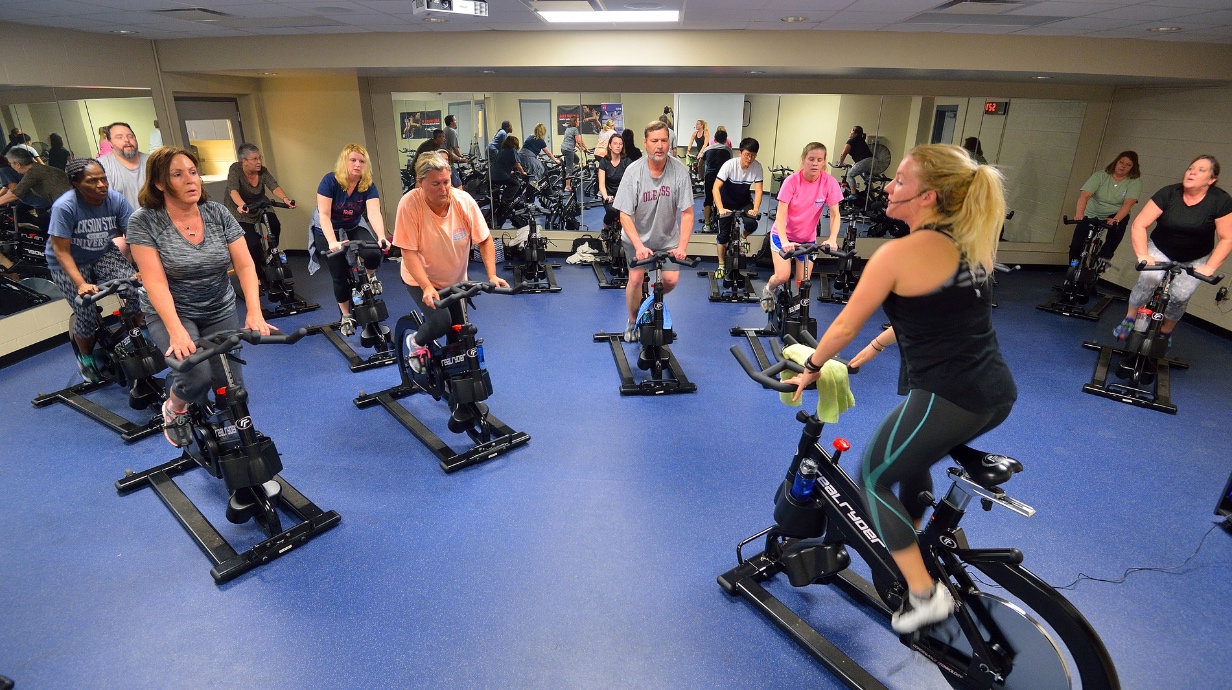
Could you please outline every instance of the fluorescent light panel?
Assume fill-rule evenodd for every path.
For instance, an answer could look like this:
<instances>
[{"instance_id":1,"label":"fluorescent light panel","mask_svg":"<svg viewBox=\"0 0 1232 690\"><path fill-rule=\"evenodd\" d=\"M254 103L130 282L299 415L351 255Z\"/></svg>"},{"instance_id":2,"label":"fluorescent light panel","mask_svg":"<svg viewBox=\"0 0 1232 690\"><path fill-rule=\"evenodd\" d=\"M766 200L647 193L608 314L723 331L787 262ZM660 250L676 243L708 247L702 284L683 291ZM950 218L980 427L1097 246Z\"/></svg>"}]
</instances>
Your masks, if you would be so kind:
<instances>
[{"instance_id":1,"label":"fluorescent light panel","mask_svg":"<svg viewBox=\"0 0 1232 690\"><path fill-rule=\"evenodd\" d=\"M643 11L638 10L632 11L569 11L539 10L538 14L548 23L646 23L679 22L679 11L673 10Z\"/></svg>"}]
</instances>

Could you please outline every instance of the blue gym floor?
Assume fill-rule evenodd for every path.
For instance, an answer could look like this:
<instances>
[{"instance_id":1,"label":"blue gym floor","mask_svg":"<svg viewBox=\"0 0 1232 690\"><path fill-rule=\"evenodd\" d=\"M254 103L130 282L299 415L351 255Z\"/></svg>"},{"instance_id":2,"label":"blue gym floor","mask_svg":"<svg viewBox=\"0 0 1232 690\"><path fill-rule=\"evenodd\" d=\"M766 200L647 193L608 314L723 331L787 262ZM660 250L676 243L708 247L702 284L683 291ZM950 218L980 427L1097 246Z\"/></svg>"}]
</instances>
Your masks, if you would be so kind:
<instances>
[{"instance_id":1,"label":"blue gym floor","mask_svg":"<svg viewBox=\"0 0 1232 690\"><path fill-rule=\"evenodd\" d=\"M708 281L687 270L667 301L680 336L674 352L700 391L691 395L622 398L608 344L591 342L594 331L619 330L624 321L623 291L599 290L589 265L558 268L559 294L477 297L474 312L494 387L491 410L509 425L533 436L528 446L452 475L383 409L355 409L353 397L396 384L392 366L354 375L325 337L310 337L293 346L248 346L243 351L255 422L279 444L287 479L319 506L342 514L341 525L281 558L220 587L209 578L209 562L150 489L118 497L113 481L176 456L160 435L126 446L109 430L62 405L34 410L29 399L73 383L77 371L67 344L0 370L0 394L9 402L0 420L0 672L22 688L479 687L529 688L832 688L839 682L749 605L722 592L714 578L735 564L735 543L771 523L771 497L795 448L800 426L775 395L747 379L729 353L731 326L765 323L759 306L707 303ZM1177 417L1084 394L1097 354L1079 347L1084 338L1107 341L1124 303L1113 303L1098 324L1037 311L1058 274L1020 272L1001 276L995 325L1021 394L1012 416L978 445L1022 459L1027 469L1005 488L1039 511L1033 518L974 510L964 523L973 546L1019 546L1029 568L1054 585L1069 584L1080 573L1117 580L1130 567L1182 564L1214 525L1212 510L1229 471L1228 401L1232 398L1232 360L1228 341L1183 323L1173 352L1193 365L1172 378ZM1108 645L1125 688L1227 688L1232 536L1216 529L1190 564L1172 573L1138 572L1119 585L1085 581L1064 593L1084 612ZM947 688L936 669L904 648L882 620L819 585L795 592L781 576L767 586L869 670L895 688ZM825 433L850 438L849 472L873 427L896 403L897 352L890 350L851 379L858 405ZM255 526L226 523L222 483L196 470L176 480L226 537L242 549L260 540ZM308 278L301 258L292 258L300 291L325 307L276 322L285 329L336 319L325 271ZM416 395L403 402L449 442L468 445L445 429L445 405ZM390 315L411 309L394 263L381 268ZM119 388L91 395L132 418ZM816 302L813 310L823 329L840 307ZM856 341L868 342L883 320L878 314Z\"/></svg>"}]
</instances>

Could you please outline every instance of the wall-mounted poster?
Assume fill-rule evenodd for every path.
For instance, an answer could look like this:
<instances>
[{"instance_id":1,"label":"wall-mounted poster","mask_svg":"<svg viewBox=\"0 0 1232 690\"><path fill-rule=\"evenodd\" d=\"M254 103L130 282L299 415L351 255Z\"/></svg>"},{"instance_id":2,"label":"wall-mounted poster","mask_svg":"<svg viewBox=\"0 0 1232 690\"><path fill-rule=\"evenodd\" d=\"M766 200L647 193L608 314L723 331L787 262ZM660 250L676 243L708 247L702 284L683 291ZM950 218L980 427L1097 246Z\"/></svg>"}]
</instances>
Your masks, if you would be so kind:
<instances>
[{"instance_id":1,"label":"wall-mounted poster","mask_svg":"<svg viewBox=\"0 0 1232 690\"><path fill-rule=\"evenodd\" d=\"M433 130L442 128L441 115L440 109L432 111L413 111L400 113L401 139L425 139L430 138Z\"/></svg>"},{"instance_id":2,"label":"wall-mounted poster","mask_svg":"<svg viewBox=\"0 0 1232 690\"><path fill-rule=\"evenodd\" d=\"M563 135L571 117L577 117L580 134L587 135L597 134L601 131L603 123L609 119L613 120L616 131L619 132L624 128L622 104L608 104L557 105L557 135Z\"/></svg>"},{"instance_id":3,"label":"wall-mounted poster","mask_svg":"<svg viewBox=\"0 0 1232 690\"><path fill-rule=\"evenodd\" d=\"M566 129L570 124L571 118L576 117L580 120L581 105L557 105L557 135L563 135Z\"/></svg>"}]
</instances>

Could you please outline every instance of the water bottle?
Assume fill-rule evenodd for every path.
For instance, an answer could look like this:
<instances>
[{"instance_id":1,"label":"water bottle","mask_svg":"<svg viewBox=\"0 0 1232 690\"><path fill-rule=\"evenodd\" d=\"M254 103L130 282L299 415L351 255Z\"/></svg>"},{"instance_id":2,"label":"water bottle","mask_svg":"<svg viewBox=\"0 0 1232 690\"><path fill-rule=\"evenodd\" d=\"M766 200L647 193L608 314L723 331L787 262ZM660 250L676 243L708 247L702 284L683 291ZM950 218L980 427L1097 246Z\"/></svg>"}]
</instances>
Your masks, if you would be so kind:
<instances>
[{"instance_id":1,"label":"water bottle","mask_svg":"<svg viewBox=\"0 0 1232 690\"><path fill-rule=\"evenodd\" d=\"M790 491L790 496L798 502L806 502L810 499L815 486L816 480L819 476L818 466L812 459L805 459L801 463Z\"/></svg>"},{"instance_id":2,"label":"water bottle","mask_svg":"<svg viewBox=\"0 0 1232 690\"><path fill-rule=\"evenodd\" d=\"M1071 260L1070 265L1071 268L1076 267L1078 266L1079 262L1077 259L1073 259L1075 260Z\"/></svg>"},{"instance_id":3,"label":"water bottle","mask_svg":"<svg viewBox=\"0 0 1232 690\"><path fill-rule=\"evenodd\" d=\"M477 344L476 349L476 355L477 363L479 368L484 368L484 361L483 344Z\"/></svg>"},{"instance_id":4,"label":"water bottle","mask_svg":"<svg viewBox=\"0 0 1232 690\"><path fill-rule=\"evenodd\" d=\"M280 262L285 265L287 263L287 259L285 254L286 253L280 250L278 253L278 257Z\"/></svg>"},{"instance_id":5,"label":"water bottle","mask_svg":"<svg viewBox=\"0 0 1232 690\"><path fill-rule=\"evenodd\" d=\"M1145 307L1141 307L1137 309L1136 317L1134 322L1133 329L1135 332L1144 333L1147 331L1153 312L1149 309Z\"/></svg>"},{"instance_id":6,"label":"water bottle","mask_svg":"<svg viewBox=\"0 0 1232 690\"><path fill-rule=\"evenodd\" d=\"M352 296L352 301L355 306L360 306L363 300L363 295L360 289L354 288Z\"/></svg>"}]
</instances>

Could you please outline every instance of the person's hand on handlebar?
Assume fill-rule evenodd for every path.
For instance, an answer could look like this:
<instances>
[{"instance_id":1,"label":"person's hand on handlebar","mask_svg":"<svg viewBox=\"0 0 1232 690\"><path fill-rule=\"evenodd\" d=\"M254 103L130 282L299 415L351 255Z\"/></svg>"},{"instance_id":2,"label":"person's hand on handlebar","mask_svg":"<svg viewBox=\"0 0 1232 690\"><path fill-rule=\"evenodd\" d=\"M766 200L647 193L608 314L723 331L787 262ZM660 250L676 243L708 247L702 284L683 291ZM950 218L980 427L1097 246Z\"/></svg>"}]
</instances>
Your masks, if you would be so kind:
<instances>
[{"instance_id":1,"label":"person's hand on handlebar","mask_svg":"<svg viewBox=\"0 0 1232 690\"><path fill-rule=\"evenodd\" d=\"M507 281L499 276L493 275L489 275L488 278L489 282L493 283L496 287L501 288L506 288L510 287Z\"/></svg>"},{"instance_id":2,"label":"person's hand on handlebar","mask_svg":"<svg viewBox=\"0 0 1232 690\"><path fill-rule=\"evenodd\" d=\"M278 329L267 323L262 314L258 311L249 311L246 315L244 328L257 331L263 336L270 335L272 331L277 331Z\"/></svg>"},{"instance_id":3,"label":"person's hand on handlebar","mask_svg":"<svg viewBox=\"0 0 1232 690\"><path fill-rule=\"evenodd\" d=\"M757 217L761 214L755 209L750 209L745 213L750 217Z\"/></svg>"},{"instance_id":4,"label":"person's hand on handlebar","mask_svg":"<svg viewBox=\"0 0 1232 690\"><path fill-rule=\"evenodd\" d=\"M680 261L687 261L688 257L687 252L687 248L679 246L671 250L669 250L670 254Z\"/></svg>"},{"instance_id":5,"label":"person's hand on handlebar","mask_svg":"<svg viewBox=\"0 0 1232 690\"><path fill-rule=\"evenodd\" d=\"M287 198L282 200L284 204L286 204L289 209L293 209L297 208L295 200Z\"/></svg>"},{"instance_id":6,"label":"person's hand on handlebar","mask_svg":"<svg viewBox=\"0 0 1232 690\"><path fill-rule=\"evenodd\" d=\"M245 204L241 204L237 206L237 211L242 215L249 215L249 210L248 206L245 202Z\"/></svg>"},{"instance_id":7,"label":"person's hand on handlebar","mask_svg":"<svg viewBox=\"0 0 1232 690\"><path fill-rule=\"evenodd\" d=\"M1192 266L1195 273L1199 273L1205 276L1209 277L1214 274L1216 269L1212 267L1208 264L1204 263L1204 264Z\"/></svg>"},{"instance_id":8,"label":"person's hand on handlebar","mask_svg":"<svg viewBox=\"0 0 1232 690\"><path fill-rule=\"evenodd\" d=\"M438 291L430 285L423 287L423 298L422 300L425 305L434 309L436 308L436 302L440 300Z\"/></svg>"},{"instance_id":9,"label":"person's hand on handlebar","mask_svg":"<svg viewBox=\"0 0 1232 690\"><path fill-rule=\"evenodd\" d=\"M847 363L849 368L859 368L877 356L883 350L878 351L871 341Z\"/></svg>"},{"instance_id":10,"label":"person's hand on handlebar","mask_svg":"<svg viewBox=\"0 0 1232 690\"><path fill-rule=\"evenodd\" d=\"M1145 255L1137 257L1137 262L1146 266L1151 266L1155 264L1156 260L1152 257L1148 255Z\"/></svg>"},{"instance_id":11,"label":"person's hand on handlebar","mask_svg":"<svg viewBox=\"0 0 1232 690\"><path fill-rule=\"evenodd\" d=\"M635 256L635 260L640 261L650 258L654 253L653 251L648 248L644 245L643 245L636 249Z\"/></svg>"},{"instance_id":12,"label":"person's hand on handlebar","mask_svg":"<svg viewBox=\"0 0 1232 690\"><path fill-rule=\"evenodd\" d=\"M78 296L83 296L96 294L98 291L97 285L88 282L84 282L76 288Z\"/></svg>"},{"instance_id":13,"label":"person's hand on handlebar","mask_svg":"<svg viewBox=\"0 0 1232 690\"><path fill-rule=\"evenodd\" d=\"M196 352L197 348L193 340L182 326L181 326L169 332L170 346L163 356L170 357L174 356L177 359L182 360Z\"/></svg>"},{"instance_id":14,"label":"person's hand on handlebar","mask_svg":"<svg viewBox=\"0 0 1232 690\"><path fill-rule=\"evenodd\" d=\"M383 236L377 239L378 248L384 251L388 251L392 244L386 237Z\"/></svg>"},{"instance_id":15,"label":"person's hand on handlebar","mask_svg":"<svg viewBox=\"0 0 1232 690\"><path fill-rule=\"evenodd\" d=\"M340 241L334 240L336 241L328 242L328 252L332 254L338 251L348 244L350 240L344 240Z\"/></svg>"},{"instance_id":16,"label":"person's hand on handlebar","mask_svg":"<svg viewBox=\"0 0 1232 690\"><path fill-rule=\"evenodd\" d=\"M797 385L797 388L792 398L793 402L799 401L804 390L810 385L816 382L820 376L820 371L816 372L809 372L807 371L800 373L793 377L784 381L784 383Z\"/></svg>"}]
</instances>

